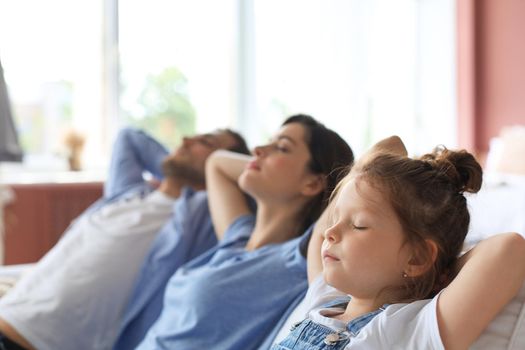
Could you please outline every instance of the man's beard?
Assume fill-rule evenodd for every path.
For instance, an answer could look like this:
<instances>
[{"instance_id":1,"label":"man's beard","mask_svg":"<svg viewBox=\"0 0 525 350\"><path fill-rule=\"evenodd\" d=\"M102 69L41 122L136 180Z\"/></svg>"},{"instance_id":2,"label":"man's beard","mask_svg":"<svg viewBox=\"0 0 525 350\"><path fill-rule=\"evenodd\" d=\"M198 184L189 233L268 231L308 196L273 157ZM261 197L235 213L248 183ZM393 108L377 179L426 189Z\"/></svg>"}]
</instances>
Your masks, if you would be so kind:
<instances>
[{"instance_id":1,"label":"man's beard","mask_svg":"<svg viewBox=\"0 0 525 350\"><path fill-rule=\"evenodd\" d=\"M165 177L174 179L178 182L182 182L190 186L203 187L205 186L205 177L204 172L193 168L187 164L171 159L164 159L162 163L162 170Z\"/></svg>"}]
</instances>

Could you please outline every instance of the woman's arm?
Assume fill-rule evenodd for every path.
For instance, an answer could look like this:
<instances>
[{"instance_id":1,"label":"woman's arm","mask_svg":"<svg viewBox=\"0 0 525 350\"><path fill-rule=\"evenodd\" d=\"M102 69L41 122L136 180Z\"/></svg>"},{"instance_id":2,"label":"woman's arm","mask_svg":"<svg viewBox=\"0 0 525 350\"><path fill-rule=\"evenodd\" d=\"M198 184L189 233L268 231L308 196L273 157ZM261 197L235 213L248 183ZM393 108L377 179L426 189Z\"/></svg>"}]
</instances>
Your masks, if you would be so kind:
<instances>
[{"instance_id":1,"label":"woman's arm","mask_svg":"<svg viewBox=\"0 0 525 350\"><path fill-rule=\"evenodd\" d=\"M215 231L219 240L223 237L225 231L233 222L236 219L242 215L251 213L243 193L239 187L237 182L239 177L252 157L245 155L223 150L218 150L208 157L206 164L206 180L209 204L211 216Z\"/></svg>"},{"instance_id":2,"label":"woman's arm","mask_svg":"<svg viewBox=\"0 0 525 350\"><path fill-rule=\"evenodd\" d=\"M481 242L459 260L460 271L448 287L444 289L438 300L437 309L438 322L441 338L446 349L466 349L474 342L497 314L517 293L525 280L525 240L521 235L514 233L507 233L494 236Z\"/></svg>"},{"instance_id":3,"label":"woman's arm","mask_svg":"<svg viewBox=\"0 0 525 350\"><path fill-rule=\"evenodd\" d=\"M332 200L315 224L308 247L307 256L307 268L308 282L312 283L318 275L322 273L323 269L321 248L324 239L323 234L329 227L335 200L333 198Z\"/></svg>"}]
</instances>

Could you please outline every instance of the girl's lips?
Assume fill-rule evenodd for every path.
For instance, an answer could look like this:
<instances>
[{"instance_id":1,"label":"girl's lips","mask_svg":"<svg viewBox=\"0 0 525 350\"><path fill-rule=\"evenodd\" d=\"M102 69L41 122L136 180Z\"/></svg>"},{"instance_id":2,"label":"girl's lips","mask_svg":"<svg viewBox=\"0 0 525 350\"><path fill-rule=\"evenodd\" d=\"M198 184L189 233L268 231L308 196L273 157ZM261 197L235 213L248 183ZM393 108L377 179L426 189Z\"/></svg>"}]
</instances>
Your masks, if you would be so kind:
<instances>
[{"instance_id":1,"label":"girl's lips","mask_svg":"<svg viewBox=\"0 0 525 350\"><path fill-rule=\"evenodd\" d=\"M339 261L339 259L333 255L325 251L322 255L323 259L323 260L332 261Z\"/></svg>"}]
</instances>

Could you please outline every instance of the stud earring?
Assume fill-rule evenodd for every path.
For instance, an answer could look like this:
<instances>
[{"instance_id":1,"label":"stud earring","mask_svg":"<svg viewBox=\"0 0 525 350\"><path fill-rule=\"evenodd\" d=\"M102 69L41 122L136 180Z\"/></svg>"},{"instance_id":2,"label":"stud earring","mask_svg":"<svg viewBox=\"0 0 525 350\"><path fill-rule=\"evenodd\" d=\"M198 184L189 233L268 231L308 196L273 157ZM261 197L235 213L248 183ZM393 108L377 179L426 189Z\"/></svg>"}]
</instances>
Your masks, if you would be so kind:
<instances>
[{"instance_id":1,"label":"stud earring","mask_svg":"<svg viewBox=\"0 0 525 350\"><path fill-rule=\"evenodd\" d=\"M405 278L409 277L407 276L409 275L405 272L404 271L402 277Z\"/></svg>"}]
</instances>

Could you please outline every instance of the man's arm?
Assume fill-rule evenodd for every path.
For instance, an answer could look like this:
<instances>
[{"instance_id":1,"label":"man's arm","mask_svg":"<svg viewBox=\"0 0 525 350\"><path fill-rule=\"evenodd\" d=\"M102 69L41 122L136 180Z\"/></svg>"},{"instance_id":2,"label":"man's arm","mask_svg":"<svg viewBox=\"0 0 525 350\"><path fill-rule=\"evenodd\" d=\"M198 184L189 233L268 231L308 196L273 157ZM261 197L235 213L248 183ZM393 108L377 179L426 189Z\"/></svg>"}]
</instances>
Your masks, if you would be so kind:
<instances>
[{"instance_id":1,"label":"man's arm","mask_svg":"<svg viewBox=\"0 0 525 350\"><path fill-rule=\"evenodd\" d=\"M107 179L104 188L104 196L108 198L121 193L132 186L140 184L144 182L143 174L144 170L149 172L159 179L163 177L162 173L161 164L162 160L169 154L164 146L143 131L132 128L126 128L120 131L115 141Z\"/></svg>"}]
</instances>

